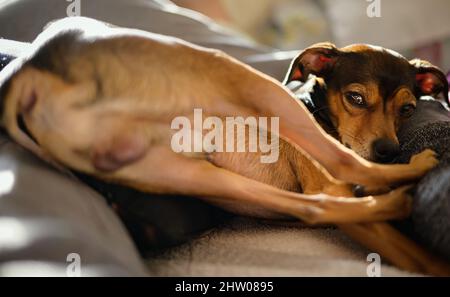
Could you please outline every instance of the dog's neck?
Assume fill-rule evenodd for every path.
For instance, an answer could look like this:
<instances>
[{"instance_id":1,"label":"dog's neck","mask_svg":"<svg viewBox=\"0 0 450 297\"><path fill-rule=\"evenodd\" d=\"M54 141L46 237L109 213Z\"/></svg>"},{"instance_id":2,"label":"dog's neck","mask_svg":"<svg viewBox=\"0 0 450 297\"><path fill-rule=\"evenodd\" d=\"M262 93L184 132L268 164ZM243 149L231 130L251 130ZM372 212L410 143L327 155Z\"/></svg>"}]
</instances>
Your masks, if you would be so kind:
<instances>
[{"instance_id":1,"label":"dog's neck","mask_svg":"<svg viewBox=\"0 0 450 297\"><path fill-rule=\"evenodd\" d=\"M327 89L325 83L319 83L317 77L310 75L306 82L292 81L287 86L296 96L300 101L302 101L317 121L327 133L331 135L336 138L338 138L336 128L331 118L327 96Z\"/></svg>"}]
</instances>

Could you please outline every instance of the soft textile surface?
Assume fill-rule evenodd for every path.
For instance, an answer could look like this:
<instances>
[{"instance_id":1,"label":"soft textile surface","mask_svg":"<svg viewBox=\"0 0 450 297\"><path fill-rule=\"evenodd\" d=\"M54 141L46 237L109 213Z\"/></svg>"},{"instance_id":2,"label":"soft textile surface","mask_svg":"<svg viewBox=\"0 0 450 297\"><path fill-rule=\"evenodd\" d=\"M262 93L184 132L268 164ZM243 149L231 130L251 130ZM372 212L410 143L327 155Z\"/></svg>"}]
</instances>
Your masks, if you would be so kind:
<instances>
[{"instance_id":1,"label":"soft textile surface","mask_svg":"<svg viewBox=\"0 0 450 297\"><path fill-rule=\"evenodd\" d=\"M332 228L314 228L304 227L299 224L278 223L239 218L224 227L218 228L186 244L150 258L146 263L152 275L163 276L367 276L366 270L368 265L367 258L369 251L354 243L339 230ZM409 274L387 265L381 265L381 276L409 276Z\"/></svg>"},{"instance_id":2,"label":"soft textile surface","mask_svg":"<svg viewBox=\"0 0 450 297\"><path fill-rule=\"evenodd\" d=\"M73 252L81 256L81 276L145 276L146 272L133 245L121 223L98 194L75 180L54 170L9 140L0 132L0 276L66 276L67 256Z\"/></svg>"},{"instance_id":3,"label":"soft textile surface","mask_svg":"<svg viewBox=\"0 0 450 297\"><path fill-rule=\"evenodd\" d=\"M450 261L450 142L450 112L443 107L438 101L420 101L418 105L418 109L416 113L405 125L399 134L399 139L402 144L402 157L400 161L407 162L410 156L419 152L426 148L431 148L437 152L441 161L438 167L432 170L419 184L414 199L414 205L411 223L412 223L412 235L436 252L444 256Z\"/></svg>"}]
</instances>

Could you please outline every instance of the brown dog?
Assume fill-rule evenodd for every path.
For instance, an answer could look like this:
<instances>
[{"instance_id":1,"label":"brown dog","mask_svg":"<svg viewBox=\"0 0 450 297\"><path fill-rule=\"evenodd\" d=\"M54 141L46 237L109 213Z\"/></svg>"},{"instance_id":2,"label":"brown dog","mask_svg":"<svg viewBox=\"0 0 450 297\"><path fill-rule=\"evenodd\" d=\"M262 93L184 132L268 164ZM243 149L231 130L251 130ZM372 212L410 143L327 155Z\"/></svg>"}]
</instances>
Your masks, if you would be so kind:
<instances>
[{"instance_id":1,"label":"brown dog","mask_svg":"<svg viewBox=\"0 0 450 297\"><path fill-rule=\"evenodd\" d=\"M428 62L415 59L409 62L397 53L387 49L366 45L354 45L339 49L328 43L315 44L303 52L295 59L285 80L288 87L298 89L298 82L305 82L311 72L316 76L298 90L299 96L321 124L330 134L334 134L340 141L366 159L378 162L391 162L396 156L399 151L398 140L396 135L399 125L414 112L417 98L424 95L432 95L436 98L442 94L448 102L448 84L444 73ZM312 95L305 99L305 92L312 87ZM313 66L314 61L319 65Z\"/></svg>"},{"instance_id":2,"label":"brown dog","mask_svg":"<svg viewBox=\"0 0 450 297\"><path fill-rule=\"evenodd\" d=\"M433 152L427 151L414 157L409 165L379 165L366 161L325 134L295 97L279 83L218 51L198 47L176 39L133 30L109 28L100 23L82 18L71 18L54 23L35 42L35 52L9 65L4 74L0 95L3 101L3 125L14 139L44 159L111 181L152 193L177 193L200 197L241 213L271 217L275 214L293 216L311 223L337 223L348 233L402 267L410 270L443 274L448 269L384 223L355 225L349 223L375 222L404 217L409 213L409 201L403 188L382 196L358 199L333 197L325 194L309 195L297 193L327 193L344 197L352 196L350 182L378 188L417 180L437 163ZM175 116L191 117L195 108L201 108L204 114L222 117L229 115L237 116L280 117L280 134L288 140L280 142L280 160L272 165L254 164L257 154L210 153L176 154L169 145L174 133L169 125ZM325 75L340 64L339 59L329 53L315 55L306 50L299 58L300 77L295 70L293 78L301 79L311 73ZM411 66L408 70L426 75L424 82L439 82L432 71ZM422 86L421 81L408 80L405 90L410 90L411 100L401 103L412 102L413 86ZM321 164L326 171L299 151L297 145ZM430 89L422 87L423 93L436 92L437 84ZM398 108L386 100L390 110ZM368 93L377 90L376 86L368 87ZM349 183L338 182L332 176ZM360 83L365 88L367 81Z\"/></svg>"}]
</instances>

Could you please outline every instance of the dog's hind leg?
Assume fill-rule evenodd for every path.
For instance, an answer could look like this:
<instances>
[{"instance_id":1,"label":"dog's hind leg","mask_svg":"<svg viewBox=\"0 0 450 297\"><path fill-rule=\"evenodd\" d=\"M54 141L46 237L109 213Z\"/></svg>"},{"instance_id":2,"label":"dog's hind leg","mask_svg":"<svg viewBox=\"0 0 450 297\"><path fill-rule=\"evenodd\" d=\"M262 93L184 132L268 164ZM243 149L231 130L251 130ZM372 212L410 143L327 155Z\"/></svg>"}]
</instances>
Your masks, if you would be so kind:
<instances>
[{"instance_id":1,"label":"dog's hind leg","mask_svg":"<svg viewBox=\"0 0 450 297\"><path fill-rule=\"evenodd\" d=\"M393 227L387 223L372 223L370 224L362 224L338 225L341 229L353 239L375 252L379 253L383 257L400 268L404 269L411 272L420 273L438 276L450 276L450 266L444 261L437 258L429 253L414 242L406 237Z\"/></svg>"}]
</instances>

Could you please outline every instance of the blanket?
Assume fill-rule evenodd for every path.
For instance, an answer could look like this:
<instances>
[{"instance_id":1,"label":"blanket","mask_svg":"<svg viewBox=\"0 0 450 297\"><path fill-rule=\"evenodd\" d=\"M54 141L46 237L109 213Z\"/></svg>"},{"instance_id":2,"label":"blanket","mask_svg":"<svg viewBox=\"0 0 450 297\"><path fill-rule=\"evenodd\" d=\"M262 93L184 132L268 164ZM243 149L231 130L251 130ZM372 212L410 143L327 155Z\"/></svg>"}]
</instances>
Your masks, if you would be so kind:
<instances>
[{"instance_id":1,"label":"blanket","mask_svg":"<svg viewBox=\"0 0 450 297\"><path fill-rule=\"evenodd\" d=\"M413 202L413 212L411 218L406 225L407 232L416 239L420 241L435 252L441 255L450 261L450 148L450 112L444 105L437 101L431 100L419 100L416 113L405 123L399 133L399 138L402 153L399 161L404 163L408 161L411 156L427 148L431 148L437 153L440 160L440 164L423 178L419 183L416 189Z\"/></svg>"}]
</instances>

